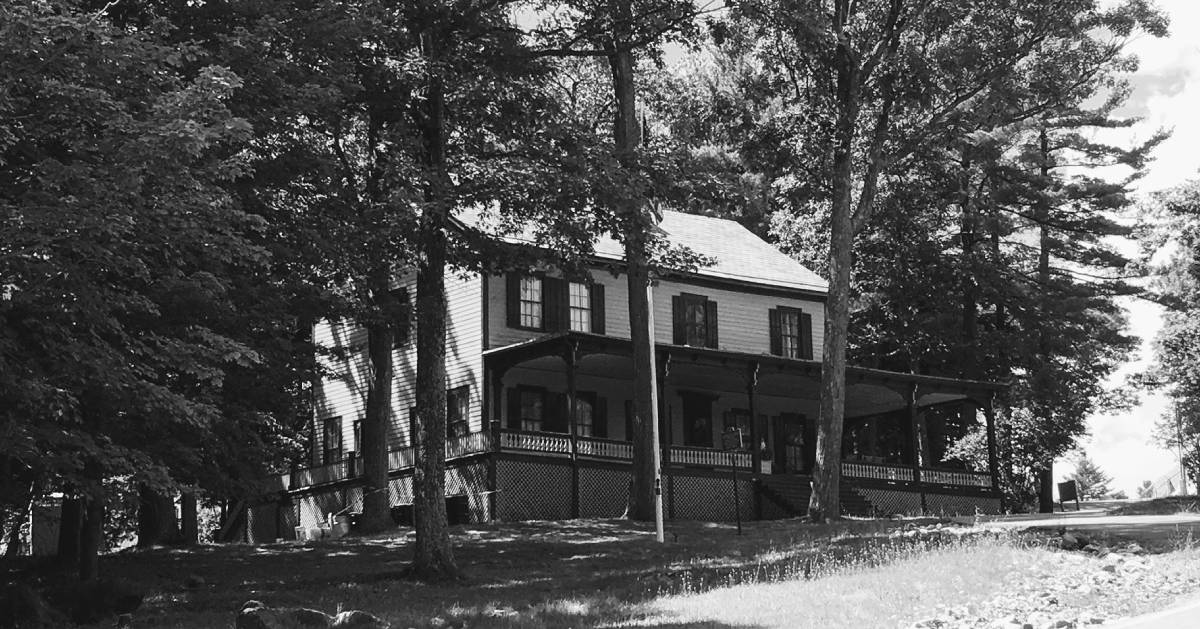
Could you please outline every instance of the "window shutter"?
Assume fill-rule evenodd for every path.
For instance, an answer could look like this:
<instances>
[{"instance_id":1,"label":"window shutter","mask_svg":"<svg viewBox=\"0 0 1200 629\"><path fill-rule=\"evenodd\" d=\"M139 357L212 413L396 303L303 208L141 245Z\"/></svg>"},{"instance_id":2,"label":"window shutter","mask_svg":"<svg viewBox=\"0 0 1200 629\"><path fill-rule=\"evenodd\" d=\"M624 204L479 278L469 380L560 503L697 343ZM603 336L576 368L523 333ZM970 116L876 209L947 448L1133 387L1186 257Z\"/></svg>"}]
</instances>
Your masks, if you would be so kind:
<instances>
[{"instance_id":1,"label":"window shutter","mask_svg":"<svg viewBox=\"0 0 1200 629\"><path fill-rule=\"evenodd\" d=\"M593 435L598 438L608 438L607 399L597 395L593 409Z\"/></svg>"},{"instance_id":2,"label":"window shutter","mask_svg":"<svg viewBox=\"0 0 1200 629\"><path fill-rule=\"evenodd\" d=\"M414 406L409 408L409 444L414 447L418 444L417 440L419 433L418 428L417 407Z\"/></svg>"},{"instance_id":3,"label":"window shutter","mask_svg":"<svg viewBox=\"0 0 1200 629\"><path fill-rule=\"evenodd\" d=\"M507 425L510 430L521 430L521 397L519 389L511 387L506 390L507 400Z\"/></svg>"},{"instance_id":4,"label":"window shutter","mask_svg":"<svg viewBox=\"0 0 1200 629\"><path fill-rule=\"evenodd\" d=\"M548 394L546 407L544 411L543 425L543 429L548 432L554 432L565 433L569 432L569 410L566 394L556 392Z\"/></svg>"},{"instance_id":5,"label":"window shutter","mask_svg":"<svg viewBox=\"0 0 1200 629\"><path fill-rule=\"evenodd\" d=\"M521 276L517 273L511 272L506 275L506 312L507 326L510 328L516 328L520 327L520 286Z\"/></svg>"},{"instance_id":6,"label":"window shutter","mask_svg":"<svg viewBox=\"0 0 1200 629\"><path fill-rule=\"evenodd\" d=\"M710 300L705 302L705 325L707 336L706 346L710 348L718 348L718 331L717 302Z\"/></svg>"},{"instance_id":7,"label":"window shutter","mask_svg":"<svg viewBox=\"0 0 1200 629\"><path fill-rule=\"evenodd\" d=\"M686 345L686 330L685 313L681 296L672 296L673 341L674 345Z\"/></svg>"},{"instance_id":8,"label":"window shutter","mask_svg":"<svg viewBox=\"0 0 1200 629\"><path fill-rule=\"evenodd\" d=\"M625 415L624 419L625 427L625 440L631 442L634 440L633 404L632 400L624 400L624 411Z\"/></svg>"},{"instance_id":9,"label":"window shutter","mask_svg":"<svg viewBox=\"0 0 1200 629\"><path fill-rule=\"evenodd\" d=\"M769 324L770 354L779 356L783 354L782 347L781 312L777 309L769 309Z\"/></svg>"},{"instance_id":10,"label":"window shutter","mask_svg":"<svg viewBox=\"0 0 1200 629\"><path fill-rule=\"evenodd\" d=\"M393 330L393 348L399 348L408 343L410 332L410 318L411 306L407 288L400 287L390 291L393 302L391 306L393 311L387 314L391 319Z\"/></svg>"},{"instance_id":11,"label":"window shutter","mask_svg":"<svg viewBox=\"0 0 1200 629\"><path fill-rule=\"evenodd\" d=\"M812 315L803 311L800 315L800 358L811 360L813 356Z\"/></svg>"},{"instance_id":12,"label":"window shutter","mask_svg":"<svg viewBox=\"0 0 1200 629\"><path fill-rule=\"evenodd\" d=\"M555 332L569 329L569 324L567 284L564 280L558 278L544 277L542 281L543 315L543 327L545 331Z\"/></svg>"},{"instance_id":13,"label":"window shutter","mask_svg":"<svg viewBox=\"0 0 1200 629\"><path fill-rule=\"evenodd\" d=\"M606 334L605 307L604 284L592 283L589 285L590 303L590 312L592 329L591 331L596 334Z\"/></svg>"}]
</instances>

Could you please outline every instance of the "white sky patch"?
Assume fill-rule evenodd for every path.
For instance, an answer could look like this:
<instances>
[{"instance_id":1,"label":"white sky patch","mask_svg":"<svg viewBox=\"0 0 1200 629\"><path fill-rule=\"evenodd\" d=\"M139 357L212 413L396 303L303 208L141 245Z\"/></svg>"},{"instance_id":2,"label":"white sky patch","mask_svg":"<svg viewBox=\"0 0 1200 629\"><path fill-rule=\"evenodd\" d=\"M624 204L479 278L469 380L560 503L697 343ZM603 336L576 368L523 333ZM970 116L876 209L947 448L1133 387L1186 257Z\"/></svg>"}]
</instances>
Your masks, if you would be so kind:
<instances>
[{"instance_id":1,"label":"white sky patch","mask_svg":"<svg viewBox=\"0 0 1200 629\"><path fill-rule=\"evenodd\" d=\"M1117 115L1141 117L1141 121L1129 129L1108 132L1104 140L1124 143L1144 141L1160 129L1171 129L1172 135L1154 150L1152 162L1145 177L1135 183L1134 188L1141 195L1169 188L1200 177L1200 40L1195 34L1200 31L1200 3L1195 0L1159 0L1155 3L1171 17L1170 35L1164 39L1143 35L1129 43L1127 50L1140 58L1139 71L1130 77L1134 90L1128 103ZM1153 426L1170 408L1169 400L1163 395L1143 394L1138 405L1126 412L1093 415L1088 421L1090 435L1080 441L1080 447L1104 471L1113 477L1112 490L1123 490L1131 497L1136 497L1136 488L1145 480L1154 480L1177 469L1176 454L1152 439ZM1152 360L1151 342L1161 326L1162 308L1145 300L1127 299L1122 302L1129 315L1129 332L1141 338L1140 351L1110 379L1109 387L1123 386L1127 375L1144 370ZM1055 480L1065 479L1074 469L1071 456L1055 463ZM1110 175L1121 176L1129 171L1124 170ZM1121 247L1128 254L1131 248Z\"/></svg>"}]
</instances>

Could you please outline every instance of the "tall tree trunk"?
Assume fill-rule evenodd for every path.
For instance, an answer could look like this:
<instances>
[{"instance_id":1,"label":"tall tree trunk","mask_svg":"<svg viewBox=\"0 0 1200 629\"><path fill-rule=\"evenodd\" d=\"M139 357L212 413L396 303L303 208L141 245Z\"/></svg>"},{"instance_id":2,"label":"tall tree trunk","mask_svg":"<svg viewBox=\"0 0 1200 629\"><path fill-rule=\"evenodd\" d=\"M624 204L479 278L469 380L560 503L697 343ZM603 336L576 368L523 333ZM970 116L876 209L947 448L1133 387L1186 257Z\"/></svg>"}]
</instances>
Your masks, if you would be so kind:
<instances>
[{"instance_id":1,"label":"tall tree trunk","mask_svg":"<svg viewBox=\"0 0 1200 629\"><path fill-rule=\"evenodd\" d=\"M81 531L83 519L83 504L81 498L73 494L74 490L70 485L64 488L63 497L60 508L60 523L57 553L57 560L62 567L74 567L78 560L79 555Z\"/></svg>"},{"instance_id":2,"label":"tall tree trunk","mask_svg":"<svg viewBox=\"0 0 1200 629\"><path fill-rule=\"evenodd\" d=\"M99 563L98 558L103 546L103 530L105 510L105 497L98 481L96 494L87 496L84 500L82 524L79 538L78 567L78 577L80 581L93 581L99 577Z\"/></svg>"},{"instance_id":3,"label":"tall tree trunk","mask_svg":"<svg viewBox=\"0 0 1200 629\"><path fill-rule=\"evenodd\" d=\"M190 546L198 544L198 512L197 497L194 490L186 489L181 492L180 503L180 523L181 545Z\"/></svg>"},{"instance_id":4,"label":"tall tree trunk","mask_svg":"<svg viewBox=\"0 0 1200 629\"><path fill-rule=\"evenodd\" d=\"M170 495L164 494L142 483L139 488L138 547L143 548L159 545L171 545L179 543L181 538L173 501Z\"/></svg>"},{"instance_id":5,"label":"tall tree trunk","mask_svg":"<svg viewBox=\"0 0 1200 629\"><path fill-rule=\"evenodd\" d=\"M363 491L363 513L359 523L363 533L378 533L392 527L388 486L387 426L391 416L392 399L394 323L388 314L395 309L387 307L395 300L390 291L391 272L387 264L379 263L372 273L370 281L372 295L379 312L366 326L368 355L371 369L368 381L367 403L361 428L363 470L365 483Z\"/></svg>"},{"instance_id":6,"label":"tall tree trunk","mask_svg":"<svg viewBox=\"0 0 1200 629\"><path fill-rule=\"evenodd\" d=\"M421 33L423 51L432 66L426 100L426 119L423 126L424 148L429 179L419 235L423 253L418 262L416 293L417 325L417 358L416 391L418 441L414 474L414 519L416 536L412 571L417 577L428 579L456 578L459 574L449 537L444 490L446 428L446 331L447 301L445 291L448 246L446 235L451 207L446 151L445 95L440 71L436 67L440 51L435 47L446 42L430 30Z\"/></svg>"},{"instance_id":7,"label":"tall tree trunk","mask_svg":"<svg viewBox=\"0 0 1200 629\"><path fill-rule=\"evenodd\" d=\"M1039 361L1042 369L1048 369L1050 350L1045 327L1045 323L1050 315L1049 288L1051 280L1050 265L1050 256L1052 243L1049 225L1049 202L1047 196L1049 191L1044 189L1042 194L1035 206L1035 214L1039 227L1039 239L1038 280L1041 297L1039 301L1039 323L1037 332ZM1054 452L1047 446L1038 479L1039 511L1043 513L1052 513L1054 509L1052 472ZM1051 165L1048 131L1043 127L1040 133L1039 148L1041 153L1040 172L1043 186L1048 185ZM1035 386L1034 396L1036 412L1046 415L1051 412L1043 385L1039 384ZM1050 417L1043 416L1039 418L1048 425L1052 422ZM1035 383L1044 380L1035 376Z\"/></svg>"},{"instance_id":8,"label":"tall tree trunk","mask_svg":"<svg viewBox=\"0 0 1200 629\"><path fill-rule=\"evenodd\" d=\"M646 522L655 518L655 481L660 476L655 464L654 422L656 415L653 403L653 393L655 370L652 332L649 328L649 301L646 289L650 282L646 249L648 218L641 199L625 199L627 205L621 209L625 217L625 253L627 268L628 311L630 320L633 368L633 402L634 424L633 447L633 501L630 518ZM636 113L636 79L629 32L632 11L630 2L626 0L614 3L614 34L607 47L615 103L614 148L619 163L626 169L634 169L636 153L641 140Z\"/></svg>"},{"instance_id":9,"label":"tall tree trunk","mask_svg":"<svg viewBox=\"0 0 1200 629\"><path fill-rule=\"evenodd\" d=\"M967 153L968 149L963 147L963 155L960 162L959 191L959 202L961 214L960 231L960 240L963 256L961 273L962 299L962 359L961 372L964 377L976 379L980 378L978 348L978 311L979 289L975 249L977 244L978 218L971 188L971 175L972 163Z\"/></svg>"},{"instance_id":10,"label":"tall tree trunk","mask_svg":"<svg viewBox=\"0 0 1200 629\"><path fill-rule=\"evenodd\" d=\"M853 211L852 204L854 140L859 104L857 68L844 36L839 39L836 55L838 116L834 149L829 259L830 284L826 303L818 428L813 484L808 513L813 523L840 518L839 490L841 471L840 467L845 404L845 377L853 235ZM835 15L835 28L840 32L847 20L848 4L842 0L838 0Z\"/></svg>"}]
</instances>

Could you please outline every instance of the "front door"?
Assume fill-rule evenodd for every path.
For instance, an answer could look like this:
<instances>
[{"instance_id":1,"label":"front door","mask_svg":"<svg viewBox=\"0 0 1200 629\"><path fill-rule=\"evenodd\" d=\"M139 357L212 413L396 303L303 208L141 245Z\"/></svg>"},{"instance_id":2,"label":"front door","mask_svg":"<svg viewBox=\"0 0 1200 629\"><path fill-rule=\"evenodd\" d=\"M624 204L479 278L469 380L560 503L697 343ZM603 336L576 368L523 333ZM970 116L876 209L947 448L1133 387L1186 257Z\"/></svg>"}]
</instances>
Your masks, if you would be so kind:
<instances>
[{"instance_id":1,"label":"front door","mask_svg":"<svg viewBox=\"0 0 1200 629\"><path fill-rule=\"evenodd\" d=\"M688 446L713 448L712 397L704 394L685 392L680 392L682 404L682 412L684 445Z\"/></svg>"},{"instance_id":2,"label":"front door","mask_svg":"<svg viewBox=\"0 0 1200 629\"><path fill-rule=\"evenodd\" d=\"M796 413L782 413L777 417L774 454L774 472L779 473L805 473L811 468L811 457L806 439L806 423L803 415Z\"/></svg>"}]
</instances>

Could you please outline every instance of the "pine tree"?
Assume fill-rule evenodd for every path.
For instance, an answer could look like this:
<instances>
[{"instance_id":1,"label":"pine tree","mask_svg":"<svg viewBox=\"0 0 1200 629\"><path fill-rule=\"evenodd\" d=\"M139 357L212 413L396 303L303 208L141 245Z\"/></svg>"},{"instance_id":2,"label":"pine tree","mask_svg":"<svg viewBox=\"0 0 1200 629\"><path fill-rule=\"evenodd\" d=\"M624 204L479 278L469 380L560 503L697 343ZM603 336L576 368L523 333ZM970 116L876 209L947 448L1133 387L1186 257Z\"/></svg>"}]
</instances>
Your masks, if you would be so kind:
<instances>
[{"instance_id":1,"label":"pine tree","mask_svg":"<svg viewBox=\"0 0 1200 629\"><path fill-rule=\"evenodd\" d=\"M1080 499L1098 499L1106 497L1110 492L1109 485L1113 478L1105 473L1085 454L1081 454L1075 462L1075 469L1070 478L1076 482Z\"/></svg>"}]
</instances>

